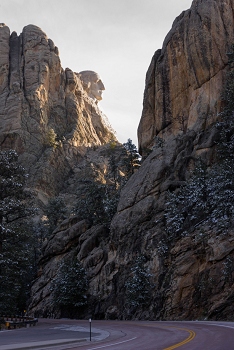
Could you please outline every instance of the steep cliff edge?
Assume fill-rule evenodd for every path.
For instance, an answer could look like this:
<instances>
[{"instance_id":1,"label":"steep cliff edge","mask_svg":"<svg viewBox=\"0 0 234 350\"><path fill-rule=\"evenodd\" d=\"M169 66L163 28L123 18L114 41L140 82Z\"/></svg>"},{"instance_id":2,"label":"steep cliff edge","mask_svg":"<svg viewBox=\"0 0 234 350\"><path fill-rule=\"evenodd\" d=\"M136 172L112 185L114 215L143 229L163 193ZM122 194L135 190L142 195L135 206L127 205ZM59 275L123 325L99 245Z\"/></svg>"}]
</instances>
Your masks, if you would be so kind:
<instances>
[{"instance_id":1,"label":"steep cliff edge","mask_svg":"<svg viewBox=\"0 0 234 350\"><path fill-rule=\"evenodd\" d=\"M194 193L194 203L200 203L196 199L197 186L193 191L186 185L199 160L210 170L217 160L216 155L217 142L220 137L216 122L220 119L220 112L224 103L222 97L229 68L227 55L234 42L233 1L209 0L210 1L194 0L190 10L183 12L175 21L164 42L163 48L155 53L147 74L142 116L138 131L140 148L145 156L149 154L143 162L138 172L133 175L122 190L117 212L112 221L109 233L99 226L84 228L85 223L77 223L69 229L70 225L68 221L54 233L54 237L46 243L42 260L42 274L35 283L32 290L33 299L31 305L31 312L53 312L50 289L50 281L56 273L59 260L69 253L62 244L61 237L72 237L76 231L76 254L89 272L91 279L90 292L92 296L87 314L97 317L113 318L184 319L213 318L232 319L234 242L232 228L220 229L218 223L210 224L201 212L195 219L181 206L176 206L168 196L169 191L176 197L180 187ZM127 298L127 284L133 275L133 267L138 257L144 257L144 267L148 272L153 285L149 291L150 299L137 307L129 304ZM171 205L185 225L177 228L172 220L166 221ZM136 279L132 288L137 288ZM201 181L202 177L198 177L196 181ZM181 211L185 217L179 216ZM212 198L212 185L210 192Z\"/></svg>"},{"instance_id":2,"label":"steep cliff edge","mask_svg":"<svg viewBox=\"0 0 234 350\"><path fill-rule=\"evenodd\" d=\"M221 107L221 97L227 64L227 53L233 42L233 1L211 1L194 0L189 10L183 12L174 22L171 30L165 39L161 50L157 50L153 58L146 76L146 83L142 116L138 129L139 147L143 153L148 148L152 148L156 135L163 138L190 130L197 132L208 127L215 119Z\"/></svg>"},{"instance_id":3,"label":"steep cliff edge","mask_svg":"<svg viewBox=\"0 0 234 350\"><path fill-rule=\"evenodd\" d=\"M92 87L92 79L96 79L95 84L99 82L98 89L104 90L104 86L97 73L91 71L76 73L68 68L64 70L61 66L58 49L42 30L38 26L30 25L23 28L23 32L19 35L14 32L10 34L10 29L4 24L0 24L0 144L1 150L15 149L19 155L20 162L25 168L28 174L28 186L34 191L38 212L34 222L29 222L32 234L37 230L45 213L45 209L50 199L62 198L68 216L84 192L84 188L96 181L100 186L107 182L106 175L110 158L117 164L120 160L124 148L118 142L106 116L102 113L97 104L100 99L100 90L93 94ZM102 237L106 239L107 231L103 224L93 228L89 220L79 220L73 213L71 218L66 219L61 226L49 237L41 239L36 235L36 240L44 242L38 275L40 276L34 285L32 304L36 304L35 311L39 310L45 315L51 312L51 279L56 275L59 265L63 258L79 250L79 239L83 239L81 245L82 250L78 257L83 260L95 247L95 251L88 259L90 274L96 276L106 260L107 253ZM111 188L113 183L108 179ZM63 221L64 217L58 221Z\"/></svg>"},{"instance_id":4,"label":"steep cliff edge","mask_svg":"<svg viewBox=\"0 0 234 350\"><path fill-rule=\"evenodd\" d=\"M114 133L106 121L106 117L102 114L94 100L90 98L84 89L79 74L67 68L64 72L61 66L59 56L58 49L41 29L33 25L26 26L18 37L14 31L11 35L9 28L1 23L0 30L1 53L0 58L0 137L1 149L15 148L20 155L20 159L30 174L30 183L36 190L49 196L54 196L61 190L65 179L79 160L83 158L88 149L106 144L111 140L116 140Z\"/></svg>"},{"instance_id":5,"label":"steep cliff edge","mask_svg":"<svg viewBox=\"0 0 234 350\"><path fill-rule=\"evenodd\" d=\"M207 223L208 214L197 214L197 220L189 213L189 205L178 191L181 185L187 190L187 182L196 166L199 158L208 170L216 161L216 145L220 136L215 123L223 117L220 113L225 102L222 97L227 77L228 65L228 54L234 42L234 5L233 1L212 0L206 1L194 0L190 10L183 12L175 21L164 42L162 50L156 51L147 73L143 110L138 132L140 149L143 154L149 154L137 174L133 175L122 192L117 213L112 222L111 239L116 255L115 263L116 273L113 282L112 297L105 317L130 317L122 306L126 300L126 282L131 274L131 269L137 256L145 256L147 262L145 265L151 273L154 286L150 302L144 307L133 308L130 313L134 317L158 319L196 319L200 318L233 319L233 269L234 251L232 226L219 230L219 219L214 226ZM177 201L182 203L175 215L183 221L186 215L191 215L192 219L186 217L188 227L179 233L178 227L170 228L166 218L168 206ZM168 191L174 196L175 200L170 202ZM227 188L233 192L232 179ZM208 188L215 196L215 187ZM197 188L195 186L192 193L196 195ZM209 197L205 189L203 195ZM231 127L229 134L234 131ZM224 221L228 222L228 215Z\"/></svg>"}]
</instances>

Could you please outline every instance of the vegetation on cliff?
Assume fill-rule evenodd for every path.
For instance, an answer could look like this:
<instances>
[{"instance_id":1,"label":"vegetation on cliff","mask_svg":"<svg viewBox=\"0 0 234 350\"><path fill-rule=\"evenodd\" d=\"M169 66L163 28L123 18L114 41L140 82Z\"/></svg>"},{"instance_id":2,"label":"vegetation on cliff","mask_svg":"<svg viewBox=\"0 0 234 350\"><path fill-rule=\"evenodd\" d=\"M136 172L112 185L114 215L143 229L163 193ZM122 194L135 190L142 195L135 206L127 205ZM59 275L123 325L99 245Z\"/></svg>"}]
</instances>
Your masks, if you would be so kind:
<instances>
[{"instance_id":1,"label":"vegetation on cliff","mask_svg":"<svg viewBox=\"0 0 234 350\"><path fill-rule=\"evenodd\" d=\"M196 229L206 226L207 229L213 229L219 234L225 234L229 228L233 227L234 213L234 176L233 172L234 166L234 123L233 119L234 109L234 72L229 72L227 79L226 87L223 98L225 102L225 106L219 117L219 121L214 125L217 130L216 153L216 158L213 164L208 166L198 158L196 162L195 168L188 181L178 190L174 192L168 192L168 200L166 204L166 229L170 240L185 236Z\"/></svg>"},{"instance_id":2,"label":"vegetation on cliff","mask_svg":"<svg viewBox=\"0 0 234 350\"><path fill-rule=\"evenodd\" d=\"M52 283L52 290L53 298L55 309L58 308L63 316L72 317L78 313L79 309L87 304L87 300L88 290L89 283L87 273L78 260L74 257L72 258L70 257L63 262L59 268L58 272Z\"/></svg>"},{"instance_id":3,"label":"vegetation on cliff","mask_svg":"<svg viewBox=\"0 0 234 350\"><path fill-rule=\"evenodd\" d=\"M31 184L37 192L37 202L40 206L39 223L34 225L41 251L37 279L33 282L30 312L44 317L56 311L59 318L71 307L65 297L87 275L89 279L89 290L68 296L74 303L85 302L82 296L88 296L89 306L83 304L85 317L91 312L97 318L122 318L127 317L155 319L231 319L233 315L234 248L233 223L234 182L233 178L234 124L233 73L229 74L223 100L221 96L228 69L228 60L226 53L234 39L233 28L233 2L229 1L225 6L222 0L201 1L194 0L190 10L182 13L174 22L161 50L156 51L147 73L142 116L138 131L140 149L144 151L144 161L138 172L138 155L130 140L123 147L118 144L113 133L103 123L102 113L86 93L78 74L61 68L58 52L40 29L30 25L23 30L23 41L17 35L10 46L10 32L5 28L0 28L2 32L4 57L2 73L3 89L1 96L1 144L4 149L19 147L22 163L30 169ZM69 279L69 271L60 267L72 256L78 263L83 275ZM59 289L66 291L59 303L55 303ZM233 53L229 53L229 63L233 66ZM35 65L41 68L35 77ZM22 78L27 84L22 85Z\"/></svg>"},{"instance_id":4,"label":"vegetation on cliff","mask_svg":"<svg viewBox=\"0 0 234 350\"><path fill-rule=\"evenodd\" d=\"M152 298L153 285L152 278L153 277L149 270L145 266L146 260L144 256L138 256L131 270L130 275L125 284L126 291L125 293L126 299L125 303L126 311L126 316L130 316L135 312L138 307L149 306L150 301Z\"/></svg>"},{"instance_id":5,"label":"vegetation on cliff","mask_svg":"<svg viewBox=\"0 0 234 350\"><path fill-rule=\"evenodd\" d=\"M0 152L0 307L1 313L15 313L23 311L29 298L31 284L36 272L36 266L35 255L36 243L29 225L30 221L30 217L34 214L34 210L31 205L32 201L31 194L26 187L27 177L25 170L18 161L18 155L14 150Z\"/></svg>"},{"instance_id":6,"label":"vegetation on cliff","mask_svg":"<svg viewBox=\"0 0 234 350\"><path fill-rule=\"evenodd\" d=\"M86 220L92 225L104 225L108 230L112 217L116 214L120 192L127 180L139 166L139 154L130 139L123 147L119 146L110 147L108 152L108 161L105 173L104 182L100 181L100 171L92 164L89 170L89 163L85 169L86 177L77 182L77 196L72 208L69 211L63 198L59 196L50 198L47 204L40 208L40 220L30 221L34 210L31 202L35 200L26 186L27 176L23 167L19 164L17 153L13 150L1 152L0 158L1 212L0 210L1 226L0 251L1 255L0 276L1 281L0 292L0 300L1 312L8 314L21 312L26 309L32 282L38 272L37 262L41 257L42 249L46 242L53 237L53 232L64 219L75 216L78 221ZM73 315L75 311L87 303L87 299L89 283L86 270L72 253L73 258L64 257L61 262L53 282L52 289L53 308L62 315Z\"/></svg>"}]
</instances>

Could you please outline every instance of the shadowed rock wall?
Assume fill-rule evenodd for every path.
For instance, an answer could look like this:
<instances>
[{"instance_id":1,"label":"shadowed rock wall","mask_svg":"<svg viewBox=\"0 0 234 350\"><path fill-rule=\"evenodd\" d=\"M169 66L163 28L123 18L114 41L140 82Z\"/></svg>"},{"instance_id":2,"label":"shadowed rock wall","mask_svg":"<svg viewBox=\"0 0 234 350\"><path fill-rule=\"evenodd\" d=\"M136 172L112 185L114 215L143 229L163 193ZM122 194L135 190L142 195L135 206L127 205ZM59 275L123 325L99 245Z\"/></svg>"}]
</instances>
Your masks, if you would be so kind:
<instances>
[{"instance_id":1,"label":"shadowed rock wall","mask_svg":"<svg viewBox=\"0 0 234 350\"><path fill-rule=\"evenodd\" d=\"M194 167L195 160L199 158L209 167L215 160L215 148L218 135L215 127L223 102L222 97L229 68L227 55L234 42L234 2L219 0L194 0L190 9L182 13L175 21L163 44L163 48L155 53L146 76L146 83L142 116L138 127L139 147L143 154L149 154L136 174L132 176L122 191L117 214L112 220L110 245L115 252L114 268L108 260L104 268L108 270L111 265L114 274L110 294L103 307L106 317L130 317L154 319L190 319L207 318L232 320L233 280L233 269L229 271L228 283L223 277L224 267L228 260L234 261L234 243L232 229L227 235L218 233L205 225L202 229L203 234L195 228L188 237L180 237L175 242L168 238L165 228L165 211L168 190L175 190L185 183ZM129 277L135 258L142 255L146 256L145 267L153 274L154 289L150 304L146 307L134 309L129 316L124 306L126 299L126 282ZM155 137L162 138L160 147Z\"/></svg>"},{"instance_id":2,"label":"shadowed rock wall","mask_svg":"<svg viewBox=\"0 0 234 350\"><path fill-rule=\"evenodd\" d=\"M56 274L59 264L65 257L75 253L88 271L90 278L90 304L84 315L102 318L183 319L214 318L233 319L233 267L229 268L228 275L222 279L227 261L234 261L234 242L232 229L224 235L208 227L194 228L189 235L182 235L173 241L169 239L165 227L165 210L168 190L175 190L185 183L194 167L195 161L199 156L208 167L215 162L215 151L218 135L215 126L223 102L221 96L225 84L228 67L227 53L234 43L234 0L194 0L190 10L183 12L175 21L164 42L162 50L156 51L147 74L142 116L138 131L140 148L145 155L151 150L138 171L130 179L122 190L117 212L114 217L109 231L102 225L91 226L86 220L81 221L75 217L65 220L43 246L38 277L33 286L30 312L45 316L54 311L51 296L51 281ZM1 127L2 146L6 147L14 143L21 150L22 160L32 159L31 164L38 158L52 162L66 178L67 164L76 172L66 191L71 195L76 185L76 175L83 174L77 162L84 153L87 157L85 161L98 163L104 173L106 168L101 159L103 153L93 150L87 153L87 146L106 142L114 135L102 125L100 114L82 90L79 79L74 72L61 70L57 55L57 50L42 33L38 39L36 27L26 27L21 37L12 34L11 38L15 43L15 50L21 50L20 59L15 59L13 66L24 67L25 77L20 69L12 68L15 77L8 80L9 74L9 30L3 25L0 39L4 49L0 56L1 67L1 120L5 120ZM149 305L132 310L126 310L126 284L136 257L145 255L145 267L152 273L153 289ZM60 136L56 148L50 147L40 155L48 125ZM39 178L45 181L45 191L52 191L48 179L57 178L53 171L47 176L43 169ZM10 98L21 112L8 119L10 108L7 103ZM33 64L35 55L42 58L43 65ZM54 164L48 156L55 154L59 155ZM164 140L161 146L155 141L155 135ZM16 80L20 88L14 92L12 87ZM57 68L53 72L51 59ZM32 169L34 181L38 177ZM25 35L30 38L28 44ZM204 235L200 235L202 228Z\"/></svg>"},{"instance_id":3,"label":"shadowed rock wall","mask_svg":"<svg viewBox=\"0 0 234 350\"><path fill-rule=\"evenodd\" d=\"M175 135L188 130L200 131L208 127L215 119L221 107L221 97L228 59L227 54L234 40L233 28L234 24L233 11L234 4L232 0L223 1L219 0L215 1L211 0L204 1L194 0L190 9L184 12L175 19L171 30L165 38L162 49L155 52L146 76L146 84L144 98L144 105L142 115L138 129L139 147L142 153L148 148L152 148L156 135L165 139L171 135Z\"/></svg>"}]
</instances>

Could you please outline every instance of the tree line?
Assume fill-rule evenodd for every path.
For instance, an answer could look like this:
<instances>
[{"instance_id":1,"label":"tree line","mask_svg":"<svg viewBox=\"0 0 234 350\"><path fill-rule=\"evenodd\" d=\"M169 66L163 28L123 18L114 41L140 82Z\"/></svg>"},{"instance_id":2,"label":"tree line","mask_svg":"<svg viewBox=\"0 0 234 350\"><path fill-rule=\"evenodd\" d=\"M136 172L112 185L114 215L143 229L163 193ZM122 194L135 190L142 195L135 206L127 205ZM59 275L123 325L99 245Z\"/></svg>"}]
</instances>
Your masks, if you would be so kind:
<instances>
[{"instance_id":1,"label":"tree line","mask_svg":"<svg viewBox=\"0 0 234 350\"><path fill-rule=\"evenodd\" d=\"M44 219L36 223L35 216L39 212L35 206L35 194L29 190L27 185L28 177L25 170L20 164L16 150L0 151L0 158L0 309L2 314L22 314L27 307L30 296L31 285L37 274L37 261L40 254L41 245L46 238L50 236L61 220L70 215L75 215L81 219L89 220L94 225L101 223L109 227L112 218L116 212L121 189L140 164L140 156L134 144L129 138L123 146L120 160L117 164L115 153L110 146L108 161L108 170L106 174L106 183L102 183L96 180L95 175L82 180L76 202L73 207L72 211L68 212L62 197L50 198L44 209ZM80 262L74 257L69 257L60 267L52 285L55 307L68 308L72 305L79 307L84 306L87 300L86 296L88 288L88 277Z\"/></svg>"}]
</instances>

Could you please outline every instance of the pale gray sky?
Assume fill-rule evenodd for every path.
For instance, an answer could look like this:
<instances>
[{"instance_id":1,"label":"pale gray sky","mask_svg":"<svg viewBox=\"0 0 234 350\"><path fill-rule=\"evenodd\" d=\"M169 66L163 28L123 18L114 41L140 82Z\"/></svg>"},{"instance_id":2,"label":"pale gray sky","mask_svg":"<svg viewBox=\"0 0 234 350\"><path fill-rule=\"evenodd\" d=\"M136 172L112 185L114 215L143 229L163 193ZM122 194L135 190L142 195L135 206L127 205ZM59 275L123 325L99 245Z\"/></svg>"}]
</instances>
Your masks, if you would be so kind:
<instances>
[{"instance_id":1,"label":"pale gray sky","mask_svg":"<svg viewBox=\"0 0 234 350\"><path fill-rule=\"evenodd\" d=\"M141 115L146 72L155 51L162 47L162 43L174 20L183 10L189 9L193 0L56 0L0 0L0 23L4 23L10 27L11 32L16 31L19 35L25 25L32 24L39 26L54 42L59 49L62 68L68 67L76 72L84 70L94 70L100 75L106 88L103 94L103 99L99 104L100 109L106 114L120 142L126 142L130 137L137 146L137 129Z\"/></svg>"}]
</instances>

